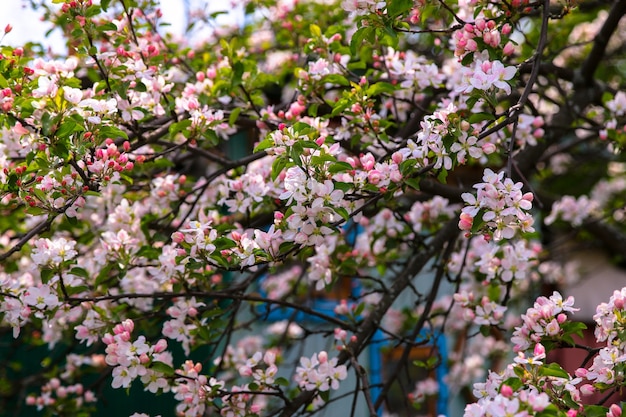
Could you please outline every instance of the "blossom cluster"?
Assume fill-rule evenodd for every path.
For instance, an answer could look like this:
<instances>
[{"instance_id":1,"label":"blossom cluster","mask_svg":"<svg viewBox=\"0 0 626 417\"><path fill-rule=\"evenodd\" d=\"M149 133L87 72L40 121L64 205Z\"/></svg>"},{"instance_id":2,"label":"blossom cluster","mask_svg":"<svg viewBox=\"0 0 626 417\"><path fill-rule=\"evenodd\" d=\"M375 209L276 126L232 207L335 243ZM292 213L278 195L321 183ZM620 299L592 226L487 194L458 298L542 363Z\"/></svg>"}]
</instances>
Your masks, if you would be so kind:
<instances>
[{"instance_id":1,"label":"blossom cluster","mask_svg":"<svg viewBox=\"0 0 626 417\"><path fill-rule=\"evenodd\" d=\"M328 359L328 355L324 350L319 353L314 354L309 358L304 356L300 360L300 366L296 368L295 380L302 389L311 390L317 390L321 392L329 391L330 389L337 390L341 381L347 377L347 370L346 365L337 365L337 358Z\"/></svg>"},{"instance_id":2,"label":"blossom cluster","mask_svg":"<svg viewBox=\"0 0 626 417\"><path fill-rule=\"evenodd\" d=\"M624 167L618 152L623 148L626 96L619 88L620 72L599 62L607 83L585 83L603 90L603 103L570 103L577 95L566 43L555 62L536 48L538 31L580 33L580 28L600 30L605 2L573 11L571 2L551 6L550 26L535 20L542 12L538 2L323 0L234 2L246 12L245 22L218 24L218 13L190 9L189 31L183 36L169 33L156 2L62 1L58 9L35 1L70 37L68 59L53 59L36 47L0 48L0 260L0 324L11 328L17 341L45 347L86 345L94 356L69 356L39 372L40 392L28 396L27 403L55 414L65 404L87 405L95 399L81 379L79 368L88 366L121 391L139 381L147 392L173 396L177 414L189 417L215 413L226 416L278 414L281 406L302 404L301 414L329 403L351 371L348 360L359 361L381 327L395 343L421 326L457 336L448 384L460 390L500 363L505 330L516 327L513 338L518 355L501 376L495 373L474 394L482 400L468 409L468 415L553 415L556 407L572 413L581 393L608 390L623 379L623 293L598 310L599 338L607 344L590 368L573 377L544 361L546 353L557 344L568 344L580 328L568 322L571 303L556 294L541 298L519 320L510 304L521 301L555 267L542 261L550 248L528 240L534 213L546 215L544 207L533 207L533 194L492 167L513 166L524 151L547 149L554 170L542 170L543 159L518 174L543 193L554 178L565 179L589 146L602 156L606 170L554 204L545 224L561 219L577 227L591 218L623 227ZM342 291L332 313L317 314L315 326L308 322L318 298L337 294ZM433 291L447 279L455 288L434 301L422 288L433 276ZM410 400L417 402L438 392L429 379L415 386ZM335 359L315 348L323 338L341 352ZM194 358L195 348L210 347L211 361ZM364 378L353 392L369 401ZM276 305L293 314L273 322ZM566 109L572 120L563 127L555 123ZM457 219L469 239L457 239ZM481 182L471 178L473 169L484 170ZM595 24L575 26L590 15ZM26 385L3 384L8 391ZM461 193L476 182L475 193ZM577 388L583 375L589 384Z\"/></svg>"},{"instance_id":3,"label":"blossom cluster","mask_svg":"<svg viewBox=\"0 0 626 417\"><path fill-rule=\"evenodd\" d=\"M598 306L594 319L596 323L595 333L596 339L599 343L606 343L594 358L592 365L587 369L581 368L576 372L592 384L588 392L605 389L607 385L623 381L626 374L626 341L624 337L626 330L626 323L624 319L624 312L626 308L626 287L621 290L615 290L607 303L603 303Z\"/></svg>"},{"instance_id":4,"label":"blossom cluster","mask_svg":"<svg viewBox=\"0 0 626 417\"><path fill-rule=\"evenodd\" d=\"M533 194L529 192L525 193L522 192L523 183L519 182L515 183L509 178L504 178L504 170L497 173L486 167L483 177L484 182L473 185L477 190L477 194L463 193L462 197L466 204L461 213L459 225L462 231L483 232L497 240L513 238L517 232L525 233L534 231L533 225L534 219L529 212L532 208ZM478 222L474 221L478 218Z\"/></svg>"}]
</instances>

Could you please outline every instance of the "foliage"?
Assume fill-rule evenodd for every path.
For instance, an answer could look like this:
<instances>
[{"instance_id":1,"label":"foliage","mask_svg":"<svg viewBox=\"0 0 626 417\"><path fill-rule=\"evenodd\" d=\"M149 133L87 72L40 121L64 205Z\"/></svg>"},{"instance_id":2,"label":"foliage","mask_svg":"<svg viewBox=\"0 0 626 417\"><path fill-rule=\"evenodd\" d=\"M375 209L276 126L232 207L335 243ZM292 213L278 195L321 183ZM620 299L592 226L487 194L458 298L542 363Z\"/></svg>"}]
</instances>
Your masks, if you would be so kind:
<instances>
[{"instance_id":1,"label":"foliage","mask_svg":"<svg viewBox=\"0 0 626 417\"><path fill-rule=\"evenodd\" d=\"M337 390L363 402L371 416L385 408L396 377L409 368L435 369L444 358L412 359L408 352L445 335L455 342L449 358L448 388L467 396L466 416L620 416L619 404L584 404L585 394L620 392L626 369L625 288L598 307L596 337L604 345L573 375L544 359L551 349L574 346L585 325L572 321L573 299L542 291L565 282L561 236L606 250L620 263L625 259L626 105L623 24L626 2L394 0L295 1L243 0L232 3L245 13L244 24L218 25L219 14L194 9L184 35L170 34L156 0L56 0L30 3L67 36L67 56L54 56L37 45L0 46L0 261L0 313L2 328L22 347L66 353L51 356L35 374L20 379L10 372L22 366L8 355L0 379L0 402L13 398L48 415L86 416L97 409L101 385L123 390L140 384L148 393L174 397L177 416L310 415L340 399ZM362 354L382 340L405 352L386 379L376 385ZM418 408L441 387L430 379L403 394ZM311 350L312 340L324 340L325 350ZM509 340L517 356L506 366Z\"/></svg>"}]
</instances>

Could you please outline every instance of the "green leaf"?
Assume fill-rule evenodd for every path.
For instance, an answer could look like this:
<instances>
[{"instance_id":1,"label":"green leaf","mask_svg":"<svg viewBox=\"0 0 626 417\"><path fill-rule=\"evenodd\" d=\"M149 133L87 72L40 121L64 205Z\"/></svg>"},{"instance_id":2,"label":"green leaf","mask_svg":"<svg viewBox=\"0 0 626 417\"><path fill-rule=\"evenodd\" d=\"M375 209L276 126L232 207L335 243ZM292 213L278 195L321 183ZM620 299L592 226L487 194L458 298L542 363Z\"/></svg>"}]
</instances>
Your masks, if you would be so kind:
<instances>
[{"instance_id":1,"label":"green leaf","mask_svg":"<svg viewBox=\"0 0 626 417\"><path fill-rule=\"evenodd\" d=\"M387 13L389 17L394 18L399 15L409 11L413 6L413 0L387 0Z\"/></svg>"},{"instance_id":2,"label":"green leaf","mask_svg":"<svg viewBox=\"0 0 626 417\"><path fill-rule=\"evenodd\" d=\"M254 149L255 154L257 152L263 151L269 148L273 147L274 143L271 139L263 139Z\"/></svg>"},{"instance_id":3,"label":"green leaf","mask_svg":"<svg viewBox=\"0 0 626 417\"><path fill-rule=\"evenodd\" d=\"M108 22L98 26L98 30L103 31L117 31L117 27L114 23L110 22Z\"/></svg>"},{"instance_id":4,"label":"green leaf","mask_svg":"<svg viewBox=\"0 0 626 417\"><path fill-rule=\"evenodd\" d=\"M102 137L115 139L113 138L121 138L128 139L128 137L127 133L117 127L104 125L100 127L99 132Z\"/></svg>"},{"instance_id":5,"label":"green leaf","mask_svg":"<svg viewBox=\"0 0 626 417\"><path fill-rule=\"evenodd\" d=\"M541 366L539 369L539 376L548 376L561 378L568 379L570 378L569 374L557 363L552 363Z\"/></svg>"},{"instance_id":6,"label":"green leaf","mask_svg":"<svg viewBox=\"0 0 626 417\"><path fill-rule=\"evenodd\" d=\"M45 285L55 274L55 272L53 269L47 268L42 268L41 272L40 273L42 281Z\"/></svg>"},{"instance_id":7,"label":"green leaf","mask_svg":"<svg viewBox=\"0 0 626 417\"><path fill-rule=\"evenodd\" d=\"M585 405L584 408L584 416L587 417L604 417L606 416L609 409L606 407L601 406L597 405Z\"/></svg>"},{"instance_id":8,"label":"green leaf","mask_svg":"<svg viewBox=\"0 0 626 417\"><path fill-rule=\"evenodd\" d=\"M242 109L241 107L235 107L232 111L229 117L229 126L234 126L240 113L241 113Z\"/></svg>"},{"instance_id":9,"label":"green leaf","mask_svg":"<svg viewBox=\"0 0 626 417\"><path fill-rule=\"evenodd\" d=\"M348 212L345 208L341 207L335 207L334 210L340 215L341 215L344 220L348 221L350 217Z\"/></svg>"},{"instance_id":10,"label":"green leaf","mask_svg":"<svg viewBox=\"0 0 626 417\"><path fill-rule=\"evenodd\" d=\"M81 267L73 267L69 272L70 274L87 279L89 279L90 276L87 270Z\"/></svg>"},{"instance_id":11,"label":"green leaf","mask_svg":"<svg viewBox=\"0 0 626 417\"><path fill-rule=\"evenodd\" d=\"M322 79L325 83L336 84L343 86L348 86L351 84L350 83L346 77L340 74L331 74L324 76Z\"/></svg>"},{"instance_id":12,"label":"green leaf","mask_svg":"<svg viewBox=\"0 0 626 417\"><path fill-rule=\"evenodd\" d=\"M407 178L403 181L412 188L418 191L420 190L419 184L420 186L420 182L418 179L414 178Z\"/></svg>"},{"instance_id":13,"label":"green leaf","mask_svg":"<svg viewBox=\"0 0 626 417\"><path fill-rule=\"evenodd\" d=\"M228 238L224 237L221 237L216 239L213 243L218 251L221 250L229 249L237 246L237 244L232 240Z\"/></svg>"},{"instance_id":14,"label":"green leaf","mask_svg":"<svg viewBox=\"0 0 626 417\"><path fill-rule=\"evenodd\" d=\"M271 176L273 181L277 178L286 166L287 164L287 159L283 157L279 157L274 160L274 161L272 165L272 172Z\"/></svg>"},{"instance_id":15,"label":"green leaf","mask_svg":"<svg viewBox=\"0 0 626 417\"><path fill-rule=\"evenodd\" d=\"M351 102L349 100L343 99L339 99L335 104L331 113L331 117L337 116L337 115L341 113L347 108L351 106Z\"/></svg>"},{"instance_id":16,"label":"green leaf","mask_svg":"<svg viewBox=\"0 0 626 417\"><path fill-rule=\"evenodd\" d=\"M506 379L503 384L508 386L512 388L514 392L515 391L519 390L523 385L521 379L514 377L509 377L511 378Z\"/></svg>"},{"instance_id":17,"label":"green leaf","mask_svg":"<svg viewBox=\"0 0 626 417\"><path fill-rule=\"evenodd\" d=\"M336 158L334 156L327 154L323 154L321 155L316 155L311 157L311 161L312 165L318 165L316 166L322 165L327 162L331 162L332 163L336 162Z\"/></svg>"},{"instance_id":18,"label":"green leaf","mask_svg":"<svg viewBox=\"0 0 626 417\"><path fill-rule=\"evenodd\" d=\"M417 163L417 159L408 159L402 162L401 162L400 166L399 166L401 174L404 176L408 176L413 169Z\"/></svg>"},{"instance_id":19,"label":"green leaf","mask_svg":"<svg viewBox=\"0 0 626 417\"><path fill-rule=\"evenodd\" d=\"M391 94L398 88L391 83L385 82L378 82L368 87L366 91L366 95L370 96L374 96L378 95L382 93L387 93Z\"/></svg>"},{"instance_id":20,"label":"green leaf","mask_svg":"<svg viewBox=\"0 0 626 417\"><path fill-rule=\"evenodd\" d=\"M540 413L536 414L536 417L558 417L563 415L559 412L558 406L557 408L554 404L550 404L550 405L540 412Z\"/></svg>"},{"instance_id":21,"label":"green leaf","mask_svg":"<svg viewBox=\"0 0 626 417\"><path fill-rule=\"evenodd\" d=\"M97 277L96 278L95 285L98 286L102 284L107 281L110 277L110 273L112 269L112 265L106 265L105 267L101 269Z\"/></svg>"},{"instance_id":22,"label":"green leaf","mask_svg":"<svg viewBox=\"0 0 626 417\"><path fill-rule=\"evenodd\" d=\"M353 188L352 184L343 182L334 182L334 187L335 189L343 191L344 193L347 192Z\"/></svg>"},{"instance_id":23,"label":"green leaf","mask_svg":"<svg viewBox=\"0 0 626 417\"><path fill-rule=\"evenodd\" d=\"M66 291L69 296L73 296L80 293L85 292L89 290L89 287L85 285L80 285L82 286L74 286L68 287L67 286Z\"/></svg>"},{"instance_id":24,"label":"green leaf","mask_svg":"<svg viewBox=\"0 0 626 417\"><path fill-rule=\"evenodd\" d=\"M473 53L468 53L468 54L464 56L461 62L463 66L469 66L473 61L474 63L474 53L472 52Z\"/></svg>"},{"instance_id":25,"label":"green leaf","mask_svg":"<svg viewBox=\"0 0 626 417\"><path fill-rule=\"evenodd\" d=\"M365 26L360 28L356 31L352 37L350 44L350 50L352 55L355 56L359 50L362 46L364 40L368 40L371 44L374 39L375 33L375 29L370 26Z\"/></svg>"},{"instance_id":26,"label":"green leaf","mask_svg":"<svg viewBox=\"0 0 626 417\"><path fill-rule=\"evenodd\" d=\"M166 376L174 376L175 372L174 368L162 362L156 361L154 361L149 368L156 372L164 374Z\"/></svg>"},{"instance_id":27,"label":"green leaf","mask_svg":"<svg viewBox=\"0 0 626 417\"><path fill-rule=\"evenodd\" d=\"M46 210L42 208L37 206L32 206L34 207L28 207L26 210L27 213L31 215L36 216L44 214L48 213L47 212Z\"/></svg>"},{"instance_id":28,"label":"green leaf","mask_svg":"<svg viewBox=\"0 0 626 417\"><path fill-rule=\"evenodd\" d=\"M242 84L242 79L244 71L244 65L240 62L239 61L232 64L233 73L232 76L232 87L234 87L238 86Z\"/></svg>"},{"instance_id":29,"label":"green leaf","mask_svg":"<svg viewBox=\"0 0 626 417\"><path fill-rule=\"evenodd\" d=\"M484 112L480 112L482 113L474 113L468 118L468 122L471 123L476 123L481 122L487 120L495 120L496 118L493 114Z\"/></svg>"},{"instance_id":30,"label":"green leaf","mask_svg":"<svg viewBox=\"0 0 626 417\"><path fill-rule=\"evenodd\" d=\"M274 382L278 385L281 386L288 386L290 385L289 380L283 377L277 377Z\"/></svg>"},{"instance_id":31,"label":"green leaf","mask_svg":"<svg viewBox=\"0 0 626 417\"><path fill-rule=\"evenodd\" d=\"M190 127L192 122L188 119L187 119L171 124L169 128L168 129L169 132L172 136Z\"/></svg>"},{"instance_id":32,"label":"green leaf","mask_svg":"<svg viewBox=\"0 0 626 417\"><path fill-rule=\"evenodd\" d=\"M321 30L319 26L315 24L311 24L309 28L310 28L311 35L318 38L322 36Z\"/></svg>"},{"instance_id":33,"label":"green leaf","mask_svg":"<svg viewBox=\"0 0 626 417\"><path fill-rule=\"evenodd\" d=\"M334 174L340 172L352 171L354 169L349 163L341 161L331 164L328 168L328 172L332 174Z\"/></svg>"}]
</instances>

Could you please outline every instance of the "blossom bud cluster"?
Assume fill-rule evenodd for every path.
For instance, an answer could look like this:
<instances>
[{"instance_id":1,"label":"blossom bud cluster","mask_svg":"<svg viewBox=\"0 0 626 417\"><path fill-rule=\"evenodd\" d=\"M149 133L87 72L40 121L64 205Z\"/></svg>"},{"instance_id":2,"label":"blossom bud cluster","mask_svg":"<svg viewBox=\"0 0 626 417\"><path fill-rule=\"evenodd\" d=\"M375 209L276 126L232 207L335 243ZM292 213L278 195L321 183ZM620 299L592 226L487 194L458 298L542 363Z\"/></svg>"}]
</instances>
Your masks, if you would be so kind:
<instances>
[{"instance_id":1,"label":"blossom bud cluster","mask_svg":"<svg viewBox=\"0 0 626 417\"><path fill-rule=\"evenodd\" d=\"M605 103L604 112L604 116L605 120L604 124L605 128L600 131L599 134L601 139L605 139L610 138L614 139L623 138L626 133L626 125L624 125L624 115L626 115L626 94L622 91L618 91L613 98Z\"/></svg>"},{"instance_id":2,"label":"blossom bud cluster","mask_svg":"<svg viewBox=\"0 0 626 417\"><path fill-rule=\"evenodd\" d=\"M599 305L593 318L596 323L595 334L597 341L607 343L600 350L589 369L578 369L578 373L595 386L602 387L602 384L611 384L615 382L622 382L626 376L626 287L619 290L615 290L608 302Z\"/></svg>"},{"instance_id":3,"label":"blossom bud cluster","mask_svg":"<svg viewBox=\"0 0 626 417\"><path fill-rule=\"evenodd\" d=\"M626 288L615 291L609 302L600 304L595 315L597 341L607 343L598 352L589 368L579 368L572 377L556 363L544 364L548 346L553 346L555 342L573 343L572 335L581 327L567 321L567 313L575 312L573 297L564 298L556 291L549 297L539 297L533 306L522 316L523 325L517 328L511 340L518 354L513 363L501 373L490 372L486 382L474 384L474 394L478 399L478 403L467 405L464 417L507 415L534 415L550 407L552 414L573 417L586 414L591 409L583 405L582 396L618 388L623 384L626 359L626 324L623 319L626 308ZM612 417L622 416L622 408L617 404L603 404L604 408L593 412Z\"/></svg>"},{"instance_id":4,"label":"blossom bud cluster","mask_svg":"<svg viewBox=\"0 0 626 417\"><path fill-rule=\"evenodd\" d=\"M474 23L465 23L463 30L459 30L454 33L455 49L455 56L461 58L468 53L476 52L489 47L495 49L499 48L503 40L502 35L508 36L512 30L511 24L506 23L499 29L495 20L486 20L482 17L477 19ZM513 53L514 49L513 44L509 41L504 46L502 51L504 55L509 55Z\"/></svg>"},{"instance_id":5,"label":"blossom bud cluster","mask_svg":"<svg viewBox=\"0 0 626 417\"><path fill-rule=\"evenodd\" d=\"M551 405L551 397L545 392L540 391L536 386L523 386L517 390L514 390L509 386L504 383L508 378L515 377L512 366L509 366L502 375L491 371L486 382L475 384L473 393L478 398L478 402L466 406L465 410L464 417L513 416L529 416L538 415Z\"/></svg>"},{"instance_id":6,"label":"blossom bud cluster","mask_svg":"<svg viewBox=\"0 0 626 417\"><path fill-rule=\"evenodd\" d=\"M345 365L337 365L337 358L328 359L328 355L324 350L318 353L314 354L309 358L304 356L300 360L300 365L296 370L295 380L302 389L309 390L317 390L321 392L328 391L331 389L336 390L339 388L339 383L347 377L347 369Z\"/></svg>"},{"instance_id":7,"label":"blossom bud cluster","mask_svg":"<svg viewBox=\"0 0 626 417\"><path fill-rule=\"evenodd\" d=\"M204 325L204 323L196 318L200 309L206 305L204 303L196 301L195 296L188 299L181 299L175 300L174 305L168 308L165 312L172 318L163 324L163 335L180 343L185 353L189 356L190 350L190 346L194 340L194 330L200 325Z\"/></svg>"},{"instance_id":8,"label":"blossom bud cluster","mask_svg":"<svg viewBox=\"0 0 626 417\"><path fill-rule=\"evenodd\" d=\"M406 148L399 150L406 158L414 158L418 160L420 166L427 166L430 160L434 158L434 168L439 169L451 170L456 163L462 165L468 163L468 156L475 159L480 159L495 151L495 147L487 138L479 140L470 129L470 123L461 120L458 114L459 109L452 102L444 108L440 108L431 115L425 117L421 124L422 128L414 140L409 140ZM453 138L453 141L444 140L444 138Z\"/></svg>"},{"instance_id":9,"label":"blossom bud cluster","mask_svg":"<svg viewBox=\"0 0 626 417\"><path fill-rule=\"evenodd\" d=\"M88 186L81 184L76 172L68 174L59 170L55 170L43 175L25 174L27 167L23 165L15 168L14 172L18 175L17 184L25 192L23 198L26 204L30 207L36 208L53 213L63 209L69 217L76 217L78 209L84 206L85 200L82 194L88 190Z\"/></svg>"},{"instance_id":10,"label":"blossom bud cluster","mask_svg":"<svg viewBox=\"0 0 626 417\"><path fill-rule=\"evenodd\" d=\"M111 384L113 388L129 388L134 379L139 377L149 391L154 392L160 390L169 391L169 384L163 375L151 369L150 366L153 361L162 362L171 366L171 354L166 352L167 346L165 339L161 339L155 344L151 346L142 334L134 342L131 335L134 329L134 322L128 319L114 327L113 334L107 333L102 337L102 341L106 346L105 362L110 366L114 366L112 374L113 379Z\"/></svg>"},{"instance_id":11,"label":"blossom bud cluster","mask_svg":"<svg viewBox=\"0 0 626 417\"><path fill-rule=\"evenodd\" d=\"M204 415L208 401L214 389L218 389L224 386L224 383L213 378L208 378L200 373L202 370L202 364L188 360L184 362L181 368L177 373L180 377L176 379L175 385L172 389L175 395L175 399L179 402L176 408L177 415L188 417L192 417Z\"/></svg>"},{"instance_id":12,"label":"blossom bud cluster","mask_svg":"<svg viewBox=\"0 0 626 417\"><path fill-rule=\"evenodd\" d=\"M583 195L577 198L575 197L566 195L552 205L550 214L543 220L546 225L552 225L558 218L571 224L574 226L579 226L590 216L596 213L599 209L597 201L591 199L587 196Z\"/></svg>"},{"instance_id":13,"label":"blossom bud cluster","mask_svg":"<svg viewBox=\"0 0 626 417\"><path fill-rule=\"evenodd\" d=\"M236 133L236 128L229 125L222 110L215 111L207 105L202 105L198 100L196 91L191 89L185 89L182 97L176 97L176 110L179 112L188 112L190 116L191 126L195 136L201 137L208 130L212 130L221 138L225 140L229 138L232 134Z\"/></svg>"},{"instance_id":14,"label":"blossom bud cluster","mask_svg":"<svg viewBox=\"0 0 626 417\"><path fill-rule=\"evenodd\" d=\"M553 338L557 341L563 333L560 327L567 319L566 313L576 311L573 305L574 301L572 296L565 300L555 291L551 297L539 297L533 306L522 316L523 325L517 328L511 341L516 343L515 349L518 353L513 364L509 365L501 375L491 371L486 382L474 384L474 393L479 399L477 403L468 405L465 410L465 417L497 415L534 415L544 410L553 404L557 404L569 410L571 406L567 403L561 403L561 397L566 396L574 401L580 401L580 393L576 386L582 379L573 378L560 368L549 374L545 374L540 371L546 357L546 349L541 342L543 338ZM515 386L508 385L509 381L518 381L522 383Z\"/></svg>"},{"instance_id":15,"label":"blossom bud cluster","mask_svg":"<svg viewBox=\"0 0 626 417\"><path fill-rule=\"evenodd\" d=\"M592 190L590 196L582 195L577 197L566 195L554 203L553 203L550 214L544 219L545 225L551 225L559 219L577 227L582 225L585 221L591 218L596 218L602 215L603 210L612 209L611 204L615 199L620 197L626 189L626 180L622 177L617 177L609 180L602 180L597 183ZM617 221L623 220L624 211L619 209L613 212L613 218Z\"/></svg>"},{"instance_id":16,"label":"blossom bud cluster","mask_svg":"<svg viewBox=\"0 0 626 417\"><path fill-rule=\"evenodd\" d=\"M529 192L523 194L521 190L523 185L521 182L515 183L509 178L504 179L504 172L494 173L490 168L484 170L483 183L479 183L473 186L478 190L476 196L470 193L463 193L462 197L467 205L462 209L459 225L461 230L476 232L483 232L497 241L503 239L510 239L519 231L524 233L533 231L534 218L527 212L532 208L533 194ZM477 217L481 223L474 224Z\"/></svg>"},{"instance_id":17,"label":"blossom bud cluster","mask_svg":"<svg viewBox=\"0 0 626 417\"><path fill-rule=\"evenodd\" d=\"M93 391L83 389L83 385L79 383L66 385L58 378L52 378L47 383L42 386L40 395L29 395L26 399L26 405L36 406L37 410L43 410L44 408L52 410L57 410L62 413L64 409L69 409L74 408L79 409L86 408L88 404L95 403L97 399Z\"/></svg>"},{"instance_id":18,"label":"blossom bud cluster","mask_svg":"<svg viewBox=\"0 0 626 417\"><path fill-rule=\"evenodd\" d=\"M516 67L512 66L506 66L499 60L492 61L488 59L481 60L477 59L469 66L462 67L462 80L460 84L457 88L457 92L470 93L474 90L486 91L493 91L494 88L503 90L507 94L511 94L512 90L509 83L517 73Z\"/></svg>"},{"instance_id":19,"label":"blossom bud cluster","mask_svg":"<svg viewBox=\"0 0 626 417\"><path fill-rule=\"evenodd\" d=\"M106 147L97 149L94 154L93 160L87 162L87 168L96 178L104 182L113 181L117 180L119 177L117 173L124 171L129 171L134 168L134 164L130 159L127 153L130 149L130 143L125 141L121 152L112 139L105 140Z\"/></svg>"},{"instance_id":20,"label":"blossom bud cluster","mask_svg":"<svg viewBox=\"0 0 626 417\"><path fill-rule=\"evenodd\" d=\"M574 307L574 298L570 296L565 299L556 291L549 297L539 297L534 304L522 317L523 324L515 329L511 341L515 344L514 349L517 352L522 352L540 342L544 337L557 339L562 333L561 325L566 322L568 314L579 310Z\"/></svg>"}]
</instances>

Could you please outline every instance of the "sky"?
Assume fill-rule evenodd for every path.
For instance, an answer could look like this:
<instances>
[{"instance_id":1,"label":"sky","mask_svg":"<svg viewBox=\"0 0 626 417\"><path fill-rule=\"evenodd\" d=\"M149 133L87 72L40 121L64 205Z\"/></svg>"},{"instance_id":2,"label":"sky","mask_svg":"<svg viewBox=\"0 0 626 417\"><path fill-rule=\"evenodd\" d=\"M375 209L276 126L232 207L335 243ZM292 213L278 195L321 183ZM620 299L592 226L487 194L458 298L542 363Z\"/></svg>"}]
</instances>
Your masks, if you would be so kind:
<instances>
[{"instance_id":1,"label":"sky","mask_svg":"<svg viewBox=\"0 0 626 417\"><path fill-rule=\"evenodd\" d=\"M7 24L11 24L13 28L2 40L0 44L5 45L18 46L29 41L37 41L47 46L52 47L55 52L63 53L64 49L60 33L53 32L47 39L45 34L52 26L45 22L41 22L39 12L34 12L27 7L23 6L24 2L21 0L0 0L0 37L3 32ZM184 25L184 10L181 4L182 0L161 0L161 7L164 17L171 25L172 32L181 33ZM217 3L224 4L224 2L208 2L214 5Z\"/></svg>"}]
</instances>

